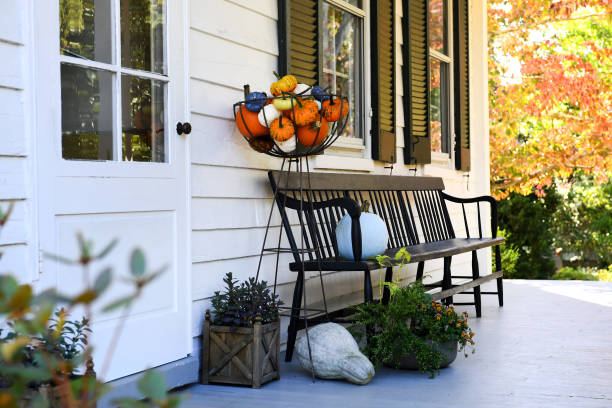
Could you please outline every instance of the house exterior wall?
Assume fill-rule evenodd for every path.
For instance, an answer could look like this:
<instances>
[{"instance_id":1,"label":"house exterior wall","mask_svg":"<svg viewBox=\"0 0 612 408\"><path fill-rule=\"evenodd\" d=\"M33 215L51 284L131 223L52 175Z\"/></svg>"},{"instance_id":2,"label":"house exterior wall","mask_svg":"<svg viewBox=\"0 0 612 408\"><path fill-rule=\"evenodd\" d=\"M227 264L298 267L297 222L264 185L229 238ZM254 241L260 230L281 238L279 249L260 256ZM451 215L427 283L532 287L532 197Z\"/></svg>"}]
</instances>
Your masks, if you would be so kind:
<instances>
[{"instance_id":1,"label":"house exterior wall","mask_svg":"<svg viewBox=\"0 0 612 408\"><path fill-rule=\"evenodd\" d=\"M224 274L231 271L240 280L255 274L272 198L267 179L267 169L279 169L281 160L251 150L236 130L231 105L243 98L243 84L249 83L251 90L267 90L274 78L272 72L277 69L278 49L277 26L277 5L275 1L261 0L201 1L191 0L191 23L189 56L191 77L190 88L191 121L194 130L191 136L192 256L193 336L201 334L203 315L215 290L221 289ZM455 170L452 163L439 157L430 165L418 166L417 173L444 177L448 193L461 196L487 194L489 189L486 47L486 5L484 1L471 1L470 17L471 93L472 170L469 175ZM362 158L339 156L338 152L329 152L311 161L311 167L318 171L343 171L378 174L389 174L383 163L370 160L368 142ZM401 63L401 0L396 0L397 76L396 90L397 112L397 155L401 158L403 143L403 121ZM328 274L324 279L327 298L362 290L363 278L360 272ZM285 303L290 303L295 275L288 271L289 255L281 255L278 277L279 292ZM261 276L270 283L274 281L274 254L264 256ZM319 277L313 274L307 289L310 302L320 299ZM425 271L434 276L442 270L442 260L426 263ZM393 170L394 175L415 174L400 159ZM453 268L468 268L469 256L453 258ZM275 211L271 236L277 238L280 219ZM416 264L403 270L404 278L416 274ZM487 255L482 257L481 271L490 271ZM454 207L451 217L460 215ZM365 66L369 67L367 47ZM457 233L461 235L461 225L457 224ZM365 37L369 37L367 19ZM369 135L369 123L365 133Z\"/></svg>"},{"instance_id":2,"label":"house exterior wall","mask_svg":"<svg viewBox=\"0 0 612 408\"><path fill-rule=\"evenodd\" d=\"M0 86L0 205L5 211L10 201L15 202L14 212L0 234L0 251L3 255L0 265L0 273L10 272L27 281L32 280L36 272L37 256L35 222L35 212L33 182L32 178L34 162L31 144L33 131L32 118L34 107L32 94L30 62L32 46L31 41L31 9L29 1L15 0L7 0L2 3L2 13L0 13Z\"/></svg>"}]
</instances>

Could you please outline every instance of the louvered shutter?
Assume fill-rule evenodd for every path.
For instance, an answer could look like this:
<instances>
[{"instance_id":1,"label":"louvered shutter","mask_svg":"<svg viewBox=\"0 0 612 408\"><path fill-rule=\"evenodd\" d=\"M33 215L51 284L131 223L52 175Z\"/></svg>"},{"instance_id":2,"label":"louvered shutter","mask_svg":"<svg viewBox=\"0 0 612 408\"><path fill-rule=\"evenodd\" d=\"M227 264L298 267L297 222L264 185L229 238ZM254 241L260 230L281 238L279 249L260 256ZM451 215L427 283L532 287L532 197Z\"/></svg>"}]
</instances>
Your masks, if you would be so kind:
<instances>
[{"instance_id":1,"label":"louvered shutter","mask_svg":"<svg viewBox=\"0 0 612 408\"><path fill-rule=\"evenodd\" d=\"M372 139L372 158L392 164L397 161L396 154L395 87L394 28L394 0L380 0L371 2L371 56L372 105L373 111L371 135Z\"/></svg>"},{"instance_id":2,"label":"louvered shutter","mask_svg":"<svg viewBox=\"0 0 612 408\"><path fill-rule=\"evenodd\" d=\"M403 0L403 44L402 48L403 60L402 74L403 78L403 102L405 126L404 131L404 164L423 164L431 162L431 152L429 100L429 75L428 4L427 0Z\"/></svg>"},{"instance_id":3,"label":"louvered shutter","mask_svg":"<svg viewBox=\"0 0 612 408\"><path fill-rule=\"evenodd\" d=\"M321 75L319 37L319 26L320 0L278 0L279 58L279 75L285 75L289 73L295 75L299 82L309 85L317 84Z\"/></svg>"},{"instance_id":4,"label":"louvered shutter","mask_svg":"<svg viewBox=\"0 0 612 408\"><path fill-rule=\"evenodd\" d=\"M455 0L453 10L454 28L454 64L455 98L455 165L457 170L469 171L470 167L470 122L469 99L469 23L468 19L469 7L468 0Z\"/></svg>"}]
</instances>

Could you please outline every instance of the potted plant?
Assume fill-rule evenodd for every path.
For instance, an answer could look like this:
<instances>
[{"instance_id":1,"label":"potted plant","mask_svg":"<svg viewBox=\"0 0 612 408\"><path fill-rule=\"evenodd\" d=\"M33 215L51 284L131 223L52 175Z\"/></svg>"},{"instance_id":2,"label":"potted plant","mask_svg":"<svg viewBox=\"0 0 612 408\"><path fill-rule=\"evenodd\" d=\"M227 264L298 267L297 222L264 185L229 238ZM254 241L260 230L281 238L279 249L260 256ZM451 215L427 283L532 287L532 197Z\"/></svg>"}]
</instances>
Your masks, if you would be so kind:
<instances>
[{"instance_id":1,"label":"potted plant","mask_svg":"<svg viewBox=\"0 0 612 408\"><path fill-rule=\"evenodd\" d=\"M31 336L15 358L19 358L22 362L24 369L37 370L40 365L39 359L41 355L51 356L54 362L56 377L64 377L74 381L89 378L95 380L96 375L93 369L93 362L90 356L85 362L85 352L88 342L87 338L91 331L88 318L84 317L80 320L69 320L69 314L63 307L54 313L47 323L47 327L38 334ZM44 401L51 407L60 406L60 392L55 381L51 379L33 380L27 387L21 401L26 404L30 403L38 396L42 396ZM14 325L21 325L22 321L7 321L7 327L4 331L0 330L0 345L9 344L19 337L18 331L14 329ZM86 362L86 371L79 370L79 366ZM2 384L11 383L7 378Z\"/></svg>"},{"instance_id":2,"label":"potted plant","mask_svg":"<svg viewBox=\"0 0 612 408\"><path fill-rule=\"evenodd\" d=\"M444 368L454 361L459 349L467 358L467 349L474 346L474 333L467 324L468 313L458 314L453 306L447 306L432 300L432 296L427 293L422 283L418 281L400 288L397 283L384 283L390 292L389 304L367 303L356 308L356 326L372 328L364 353L368 356L375 366L386 365L398 368L417 369L422 373L428 373L432 379L440 368ZM354 325L352 332L359 338L363 336L363 331L356 330ZM386 258L379 257L379 263L386 266ZM406 263L409 257L404 254L397 258L402 258Z\"/></svg>"},{"instance_id":3,"label":"potted plant","mask_svg":"<svg viewBox=\"0 0 612 408\"><path fill-rule=\"evenodd\" d=\"M279 364L280 358L280 324L278 310L281 303L277 295L273 295L265 281L257 282L254 278L250 278L239 285L230 272L223 280L226 286L224 292L216 291L212 301L214 319L207 309L203 332L202 371L202 384L215 383L246 385L256 388L272 380L280 378Z\"/></svg>"}]
</instances>

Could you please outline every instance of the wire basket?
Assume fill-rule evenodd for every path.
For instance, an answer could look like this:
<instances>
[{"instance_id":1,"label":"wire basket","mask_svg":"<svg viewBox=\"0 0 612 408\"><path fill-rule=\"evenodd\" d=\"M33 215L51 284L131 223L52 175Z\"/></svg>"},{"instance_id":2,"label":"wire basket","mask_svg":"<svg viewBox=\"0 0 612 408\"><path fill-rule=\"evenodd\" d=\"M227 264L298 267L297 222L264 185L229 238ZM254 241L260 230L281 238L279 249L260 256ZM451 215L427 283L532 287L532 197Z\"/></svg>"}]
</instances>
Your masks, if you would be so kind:
<instances>
[{"instance_id":1,"label":"wire basket","mask_svg":"<svg viewBox=\"0 0 612 408\"><path fill-rule=\"evenodd\" d=\"M312 87L308 87L299 93L283 92L280 96L252 98L248 100L249 86L245 85L245 100L238 102L233 105L234 116L238 129L243 137L255 151L275 157L288 158L298 158L320 153L333 144L342 133L348 121L348 114L349 106L347 98L340 95L326 93L315 96L311 94ZM315 115L313 102L317 105ZM314 115L316 120L311 120Z\"/></svg>"}]
</instances>

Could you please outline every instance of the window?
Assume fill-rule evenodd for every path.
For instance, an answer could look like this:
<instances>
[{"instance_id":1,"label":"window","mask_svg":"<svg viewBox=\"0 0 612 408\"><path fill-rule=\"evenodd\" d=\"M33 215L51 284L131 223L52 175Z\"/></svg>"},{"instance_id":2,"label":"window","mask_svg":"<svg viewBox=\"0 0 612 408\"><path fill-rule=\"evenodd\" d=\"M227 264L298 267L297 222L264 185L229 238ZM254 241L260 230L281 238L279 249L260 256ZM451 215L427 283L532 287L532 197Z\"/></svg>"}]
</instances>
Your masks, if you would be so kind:
<instances>
[{"instance_id":1,"label":"window","mask_svg":"<svg viewBox=\"0 0 612 408\"><path fill-rule=\"evenodd\" d=\"M428 0L429 14L429 54L430 76L430 123L431 151L436 152L450 154L451 148L451 115L450 110L451 92L452 52L449 37L449 2L445 0Z\"/></svg>"},{"instance_id":2,"label":"window","mask_svg":"<svg viewBox=\"0 0 612 408\"><path fill-rule=\"evenodd\" d=\"M361 74L362 60L362 31L364 11L360 8L360 1L353 0L348 2L340 1L325 1L322 5L322 36L321 43L323 59L321 87L329 89L331 93L344 95L348 97L350 109L349 118L343 136L354 138L363 138L362 113L362 96L363 82Z\"/></svg>"},{"instance_id":3,"label":"window","mask_svg":"<svg viewBox=\"0 0 612 408\"><path fill-rule=\"evenodd\" d=\"M60 0L60 35L62 138L62 158L73 160L112 160L154 162L166 162L168 155L166 106L168 86L166 59L166 5L164 0Z\"/></svg>"}]
</instances>

